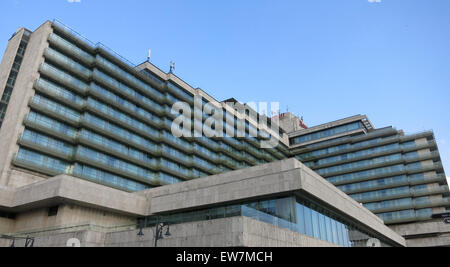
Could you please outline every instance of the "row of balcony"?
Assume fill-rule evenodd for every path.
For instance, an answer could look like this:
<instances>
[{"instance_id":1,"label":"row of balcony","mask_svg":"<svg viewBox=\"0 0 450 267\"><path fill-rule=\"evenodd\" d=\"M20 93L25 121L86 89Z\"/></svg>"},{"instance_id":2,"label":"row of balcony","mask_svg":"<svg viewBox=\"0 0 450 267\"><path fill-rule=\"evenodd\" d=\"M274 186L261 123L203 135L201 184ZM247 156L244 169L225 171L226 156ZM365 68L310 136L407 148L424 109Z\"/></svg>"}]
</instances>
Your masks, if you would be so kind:
<instances>
[{"instance_id":1,"label":"row of balcony","mask_svg":"<svg viewBox=\"0 0 450 267\"><path fill-rule=\"evenodd\" d=\"M428 136L429 133L425 133L406 136L401 136L395 135L390 137L382 138L376 136L384 136L386 132L391 134L396 134L395 130L392 129L387 131L382 131L382 133L368 134L360 138L346 138L345 140L337 141L336 144L324 146L324 148L293 150L292 153L298 156L299 159L304 162L320 160L321 159L330 157L359 151L397 143L404 153L414 150L418 150L426 148L430 148L431 149L436 147L436 142L433 140L428 141L428 143L418 145L413 142L415 138L419 138L424 136ZM411 143L411 139L413 146L407 146L405 145ZM370 139L366 141L362 141L360 140ZM400 144L405 141L407 143Z\"/></svg>"},{"instance_id":2,"label":"row of balcony","mask_svg":"<svg viewBox=\"0 0 450 267\"><path fill-rule=\"evenodd\" d=\"M28 116L25 120L25 125L30 128L39 130L47 133L52 130L51 135L70 142L73 143L81 143L108 153L128 161L130 161L144 167L149 167L153 169L160 169L157 165L152 166L146 161L131 156L127 153L123 153L123 149L117 149L118 146L113 146L111 141L107 142L86 135L83 131L79 134L75 131L64 128L54 127L57 122L49 123L42 119L35 119L36 115ZM71 159L74 155L66 153L62 154L57 149L45 147L45 144L40 144L30 143L20 137L19 142L23 145L32 148L45 151L50 154L67 160ZM135 138L129 138L127 144L134 144L135 149L143 150L154 156L158 156L162 155L161 148L153 144L137 143ZM173 155L164 155L171 159L174 159L189 166L195 166L191 156L181 157L176 157ZM91 120L82 121L87 124L88 128L94 128L100 124L91 123ZM171 143L174 140L181 141L173 138L168 138L166 143ZM207 170L211 174L216 172L213 170ZM118 131L110 133L118 134ZM220 162L217 158L215 162ZM98 137L102 138L99 134Z\"/></svg>"},{"instance_id":3,"label":"row of balcony","mask_svg":"<svg viewBox=\"0 0 450 267\"><path fill-rule=\"evenodd\" d=\"M120 79L131 86L151 95L155 96L161 100L163 96L162 92L171 92L187 102L192 102L192 96L183 89L171 83L167 83L153 77L150 77L135 70L135 66L125 59L110 49L99 43L95 44L89 41L60 22L56 20L52 23L55 33L62 34L63 38L54 33L50 35L49 40L50 44L65 53L83 62L86 66L90 67L94 66L99 67L104 71L116 77L120 77ZM145 82L150 82L158 91L147 85ZM287 148L283 147L284 153L289 153ZM87 53L78 47L84 48L91 53ZM264 138L262 134L260 138ZM95 55L95 60L93 55Z\"/></svg>"},{"instance_id":4,"label":"row of balcony","mask_svg":"<svg viewBox=\"0 0 450 267\"><path fill-rule=\"evenodd\" d=\"M397 211L415 209L435 208L438 207L450 207L450 198L435 199L429 200L431 199L423 199L417 198L419 199L405 199L396 203L395 200L383 203L384 204L373 203L367 204L364 206L376 214L379 213L383 213Z\"/></svg>"},{"instance_id":5,"label":"row of balcony","mask_svg":"<svg viewBox=\"0 0 450 267\"><path fill-rule=\"evenodd\" d=\"M61 53L60 53L55 50L51 48L46 48L43 54L47 62L51 62L52 65L56 65L62 68L66 72L70 73L70 75L76 76L84 81L89 81L92 76L92 71Z\"/></svg>"},{"instance_id":6,"label":"row of balcony","mask_svg":"<svg viewBox=\"0 0 450 267\"><path fill-rule=\"evenodd\" d=\"M145 168L149 168L155 170L162 170L158 160L145 160L145 156L137 152L130 154L130 151L116 143L106 142L101 135L94 136L85 134L87 132L82 130L81 134L76 134L76 136L72 136L71 140L77 140L77 143L83 144L108 153L116 157L126 161L131 162ZM62 150L58 147L50 146L44 142L37 142L21 137L19 140L19 145L40 151L65 160L71 161L76 153L73 148L69 149L65 148ZM148 147L152 155L157 156L161 155L190 167L196 167L208 172L210 174L214 174L218 173L218 170L212 163L206 164L193 160L193 156L178 156L171 153L163 153L158 146L153 146L150 148ZM223 163L231 168L239 168L238 164L234 161L228 160ZM221 159L218 157L215 161L216 163L220 163ZM188 177L180 176L186 178L191 178L192 174L189 173ZM32 121L29 116L26 121ZM175 175L180 175L180 172L176 172ZM65 133L60 132L60 136ZM44 127L37 130L45 129Z\"/></svg>"},{"instance_id":7,"label":"row of balcony","mask_svg":"<svg viewBox=\"0 0 450 267\"><path fill-rule=\"evenodd\" d=\"M442 186L430 187L425 186L422 188L416 188L407 186L378 191L374 191L361 194L357 194L349 195L357 201L361 203L367 203L374 202L411 197L418 197L443 194L448 194L450 188L446 185Z\"/></svg>"},{"instance_id":8,"label":"row of balcony","mask_svg":"<svg viewBox=\"0 0 450 267\"><path fill-rule=\"evenodd\" d=\"M411 147L404 148L399 143L395 143L374 147L369 149L359 150L352 153L332 153L336 156L328 156L321 159L312 160L299 157L298 158L307 165L311 168L315 169L329 167L358 161L373 158L391 154L400 153L404 154L410 152L417 151L422 149L431 148L431 144L427 144L415 145Z\"/></svg>"},{"instance_id":9,"label":"row of balcony","mask_svg":"<svg viewBox=\"0 0 450 267\"><path fill-rule=\"evenodd\" d=\"M53 96L66 103L71 102L72 106L75 105L69 100L77 97L75 96L63 91L63 89L58 88L53 84L40 80L38 80L35 86L39 91L44 92ZM42 66L43 73L48 76L58 76L60 81L66 79L65 83L70 83L74 78L70 78L70 76L63 73L59 70L49 65L44 63ZM89 90L89 87L86 88L84 83L78 80L79 87L78 85L79 92L85 93L90 92L98 97L103 97L104 100L104 93L93 85L94 89ZM162 125L164 127L170 131L171 123L166 123L166 121L163 123L157 121L158 117L153 117L153 120L146 119L146 123L151 123L156 126ZM253 137L248 136L246 139L249 142L255 145L259 145L259 140ZM78 109L84 107L85 103L83 105L81 98L77 98L75 103ZM281 160L284 156L279 152L275 150L276 151L268 151ZM258 152L254 152L257 150L253 150L249 152L258 157L263 156ZM123 110L123 106L116 102L110 102L109 103L115 104L115 107L121 107ZM228 142L236 147L236 142ZM273 160L273 156L265 156L265 157ZM155 108L152 108L154 112ZM151 106L155 107L155 105ZM56 78L52 77L54 79ZM129 112L131 111L127 110Z\"/></svg>"},{"instance_id":10,"label":"row of balcony","mask_svg":"<svg viewBox=\"0 0 450 267\"><path fill-rule=\"evenodd\" d=\"M442 163L436 163L434 164L425 166L412 170L408 170L402 165L397 165L375 169L370 170L357 173L351 173L332 177L328 177L327 180L332 183L336 186L339 186L361 182L374 180L382 178L389 177L406 174L409 175L413 174L429 172L434 171L439 171L443 169Z\"/></svg>"},{"instance_id":11,"label":"row of balcony","mask_svg":"<svg viewBox=\"0 0 450 267\"><path fill-rule=\"evenodd\" d=\"M322 166L318 168L311 168L322 176L326 178L328 177L351 173L383 167L392 165L401 164L406 164L428 160L433 159L438 159L440 156L438 151L432 151L434 152L423 153L419 155L412 157L407 157L403 156L399 159L394 159L392 160L387 157L384 161L376 163L369 163L362 166L350 167L345 169L339 170L332 172L324 172ZM393 154L392 156L397 154Z\"/></svg>"},{"instance_id":12,"label":"row of balcony","mask_svg":"<svg viewBox=\"0 0 450 267\"><path fill-rule=\"evenodd\" d=\"M386 189L404 186L407 185L413 186L414 185L418 185L434 183L442 183L446 181L446 178L444 174L438 174L434 175L426 176L421 176L417 177L404 175L386 178L378 180L367 181L362 183L353 184L349 184L341 186L337 187L347 194L361 193L376 190Z\"/></svg>"},{"instance_id":13,"label":"row of balcony","mask_svg":"<svg viewBox=\"0 0 450 267\"><path fill-rule=\"evenodd\" d=\"M377 214L380 218L384 220L385 224L389 225L394 224L422 221L431 219L433 213L432 209L412 210L413 209L409 210L405 210L394 212L385 213Z\"/></svg>"}]
</instances>

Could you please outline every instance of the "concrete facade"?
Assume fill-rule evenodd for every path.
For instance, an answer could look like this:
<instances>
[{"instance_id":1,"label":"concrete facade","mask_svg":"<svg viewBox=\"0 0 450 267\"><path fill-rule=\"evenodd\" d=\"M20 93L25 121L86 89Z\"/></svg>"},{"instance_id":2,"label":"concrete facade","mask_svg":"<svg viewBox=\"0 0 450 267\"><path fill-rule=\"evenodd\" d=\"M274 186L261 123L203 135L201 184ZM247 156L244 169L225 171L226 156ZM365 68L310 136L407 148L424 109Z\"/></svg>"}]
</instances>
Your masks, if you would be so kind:
<instances>
[{"instance_id":1,"label":"concrete facade","mask_svg":"<svg viewBox=\"0 0 450 267\"><path fill-rule=\"evenodd\" d=\"M257 199L294 194L307 194L332 207L340 214L388 240L399 245L405 245L405 240L383 224L380 219L295 159L282 161L217 175L198 180L160 187L137 193L128 193L65 175L52 178L46 181L14 189L1 189L0 210L16 214L14 219L1 219L0 230L9 236L34 236L36 246L61 246L70 236L81 239L83 246L153 246L154 240L152 234L153 228L144 228L144 237L137 236L137 218L154 215L211 207ZM186 246L190 247L217 246L336 246L336 245L273 225L245 217L232 217L217 220L181 223L171 226L172 237L161 241L161 246ZM57 215L49 216L49 207L59 206Z\"/></svg>"},{"instance_id":2,"label":"concrete facade","mask_svg":"<svg viewBox=\"0 0 450 267\"><path fill-rule=\"evenodd\" d=\"M18 234L43 233L50 235L59 228L58 235L66 237L63 232L84 225L94 225L105 229L100 232L96 230L79 230L87 244L107 244L109 227L135 225L138 218L150 216L219 206L239 202L287 195L304 194L310 196L351 220L397 244L404 245L404 240L384 225L382 220L343 193L314 172L296 160L278 161L290 157L303 146L342 137L371 132L373 127L366 117L360 115L289 134L282 131L276 132L245 114L240 114L199 88L194 88L172 73L165 73L149 62L134 67L114 52L100 44L94 44L60 23L46 22L31 35L22 64L0 133L0 211L5 213L0 219L0 233ZM258 144L263 137L232 141L187 139L175 140L167 136L172 118L167 110L175 100L185 100L197 94L238 119L244 118L250 126L267 132L280 142L280 146L270 150L259 149ZM426 191L434 192L431 199L433 212L445 212L445 199L437 195L448 191L437 176L436 156L430 148L424 147L418 151L423 168L430 169L425 173ZM361 120L364 128L323 138L303 144L289 146L289 138ZM247 244L264 245L262 239L271 244L297 245L320 242L304 241L280 240L272 236L265 239L246 226L249 219L244 217L239 237L233 244ZM27 30L21 28L10 41L0 68L0 90L3 90L21 39ZM58 133L53 125L32 125L28 120L30 113L39 114L60 124ZM46 142L22 139L27 131L50 139ZM109 126L102 128L88 119L93 114ZM96 140L80 137L85 129L97 135ZM182 244L208 244L206 239L200 241L197 237ZM415 140L418 146L430 145L426 137ZM136 193L128 193L166 184L182 182ZM31 103L39 96L48 99L48 103ZM48 81L47 88L36 88L39 81ZM58 215L50 216L49 209L58 207ZM299 119L295 118L292 131L298 130ZM288 119L279 123L286 128L291 126ZM44 244L55 245L63 241L48 241ZM95 92L97 86L103 87L104 93ZM55 72L45 70L44 66L50 66ZM118 135L119 130L123 130L127 134ZM91 150L82 154L83 147ZM246 241L246 237L260 241ZM21 161L16 160L23 151ZM58 169L58 162L65 166ZM58 88L60 93L50 92ZM72 151L64 155L64 149ZM92 104L93 98L99 105ZM190 181L202 177L207 178Z\"/></svg>"},{"instance_id":3,"label":"concrete facade","mask_svg":"<svg viewBox=\"0 0 450 267\"><path fill-rule=\"evenodd\" d=\"M405 237L408 247L439 247L448 246L450 243L450 224L444 223L443 219L439 219L441 220L436 220L420 222L408 224L394 225L389 227L404 237Z\"/></svg>"},{"instance_id":4,"label":"concrete facade","mask_svg":"<svg viewBox=\"0 0 450 267\"><path fill-rule=\"evenodd\" d=\"M21 68L16 80L15 86L9 102L7 112L0 131L0 146L4 150L0 155L0 186L10 186L28 184L35 182L40 179L31 179L25 175L21 176L13 175L21 181L15 181L15 178L11 178L11 174L13 170L11 166L12 159L19 149L17 142L21 133L23 133L24 129L23 121L25 117L29 112L28 102L34 94L33 85L34 81L39 78L38 68L44 61L43 52L49 45L47 41L48 37L52 30L50 22L47 22L37 29L31 36L23 59ZM13 38L20 38L19 34Z\"/></svg>"},{"instance_id":5,"label":"concrete facade","mask_svg":"<svg viewBox=\"0 0 450 267\"><path fill-rule=\"evenodd\" d=\"M180 224L171 227L171 236L158 241L157 247L336 247L336 245L306 236L265 223L245 217L232 217L234 218L219 219L211 221ZM96 230L85 230L39 236L35 237L34 247L63 247L67 246L67 240L75 238L79 240L81 247L154 247L155 244L154 235L155 228L147 228L143 229L143 236L137 236L138 230L129 230L109 233ZM0 238L0 247L6 247L11 245L12 240ZM21 239L14 242L16 247L24 247L25 240Z\"/></svg>"}]
</instances>

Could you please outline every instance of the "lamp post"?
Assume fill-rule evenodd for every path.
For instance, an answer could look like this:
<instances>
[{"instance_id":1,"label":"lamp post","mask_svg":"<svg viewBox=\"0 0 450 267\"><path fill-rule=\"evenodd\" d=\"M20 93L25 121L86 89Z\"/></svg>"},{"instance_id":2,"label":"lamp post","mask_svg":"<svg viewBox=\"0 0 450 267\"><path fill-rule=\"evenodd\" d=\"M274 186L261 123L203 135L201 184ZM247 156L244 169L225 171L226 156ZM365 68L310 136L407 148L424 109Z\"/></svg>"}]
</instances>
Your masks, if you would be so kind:
<instances>
[{"instance_id":1,"label":"lamp post","mask_svg":"<svg viewBox=\"0 0 450 267\"><path fill-rule=\"evenodd\" d=\"M1 238L12 240L11 241L10 247L16 247L16 240L25 240L24 248L25 247L34 247L35 238L33 237L28 236L26 237L27 238L2 235Z\"/></svg>"},{"instance_id":2,"label":"lamp post","mask_svg":"<svg viewBox=\"0 0 450 267\"><path fill-rule=\"evenodd\" d=\"M167 237L171 236L169 223L160 223L158 222L155 227L155 233L154 237L155 241L154 246L157 247L158 240L163 239L163 232L165 228L166 230L165 236ZM144 236L143 229L143 225L144 224L140 223L138 235L140 237Z\"/></svg>"},{"instance_id":3,"label":"lamp post","mask_svg":"<svg viewBox=\"0 0 450 267\"><path fill-rule=\"evenodd\" d=\"M167 230L164 236L168 237L171 236L170 231L170 225L167 223L159 223L156 225L155 232L155 247L157 247L157 244L158 240L163 239L163 235L162 233L165 227Z\"/></svg>"}]
</instances>

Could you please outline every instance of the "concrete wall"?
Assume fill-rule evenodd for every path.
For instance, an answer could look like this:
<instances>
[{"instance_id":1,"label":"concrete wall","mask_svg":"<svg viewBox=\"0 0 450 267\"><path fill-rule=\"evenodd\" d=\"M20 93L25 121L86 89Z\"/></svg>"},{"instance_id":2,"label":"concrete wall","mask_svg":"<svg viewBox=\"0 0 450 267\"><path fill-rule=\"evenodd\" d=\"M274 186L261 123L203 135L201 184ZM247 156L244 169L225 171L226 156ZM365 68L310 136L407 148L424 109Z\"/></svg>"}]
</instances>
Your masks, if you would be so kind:
<instances>
[{"instance_id":1,"label":"concrete wall","mask_svg":"<svg viewBox=\"0 0 450 267\"><path fill-rule=\"evenodd\" d=\"M68 233L64 233L38 237L34 237L34 247L66 247L69 239L75 238L81 241L81 247L103 247L105 242L105 234L101 232L91 231L87 230L85 231L80 231ZM8 239L0 239L0 247L8 247L12 244L12 240ZM25 247L25 239L17 239L14 243L15 247Z\"/></svg>"},{"instance_id":2,"label":"concrete wall","mask_svg":"<svg viewBox=\"0 0 450 267\"><path fill-rule=\"evenodd\" d=\"M147 212L151 201L144 196L129 193L66 175L62 175L43 181L15 189L9 188L0 188L0 203L0 207L10 208L10 212L23 212L44 207L51 207L48 205L55 205L63 203L71 203L80 206L88 207L130 216L135 217L148 215Z\"/></svg>"},{"instance_id":3,"label":"concrete wall","mask_svg":"<svg viewBox=\"0 0 450 267\"><path fill-rule=\"evenodd\" d=\"M39 28L32 34L25 53L20 72L19 72L13 92L8 107L7 113L0 132L0 146L2 149L0 156L0 168L1 172L0 181L0 185L7 186L15 184L14 179L15 176L11 176L10 166L14 155L18 150L17 140L24 129L23 122L24 117L29 111L27 104L29 100L34 94L32 87L34 82L39 77L38 68L44 60L43 55L44 48L48 47L48 35L52 32L51 23L47 22ZM22 181L19 183L23 184L23 177L21 177Z\"/></svg>"},{"instance_id":4,"label":"concrete wall","mask_svg":"<svg viewBox=\"0 0 450 267\"><path fill-rule=\"evenodd\" d=\"M147 215L144 211L148 210L149 202L145 197L121 191L72 177L63 175L16 189L10 188L0 188L0 208L7 211L16 213L16 217L13 221L0 218L0 233L15 233L32 232L55 228L84 224L91 224L106 227L112 226L135 225L138 217ZM57 216L48 216L48 207L59 206Z\"/></svg>"},{"instance_id":5,"label":"concrete wall","mask_svg":"<svg viewBox=\"0 0 450 267\"><path fill-rule=\"evenodd\" d=\"M158 247L328 247L336 245L309 237L259 221L244 217L234 217L207 221L187 223L171 226L170 229L171 236L158 241ZM137 235L138 230L114 233L110 233L106 235L106 246L121 247L154 247L154 228L148 228L143 230L144 236L140 237Z\"/></svg>"},{"instance_id":6,"label":"concrete wall","mask_svg":"<svg viewBox=\"0 0 450 267\"><path fill-rule=\"evenodd\" d=\"M31 184L46 180L48 177L44 175L37 173L21 169L16 169L15 167L11 166L8 172L8 176L9 180L7 186L11 188L17 188L25 186Z\"/></svg>"},{"instance_id":7,"label":"concrete wall","mask_svg":"<svg viewBox=\"0 0 450 267\"><path fill-rule=\"evenodd\" d=\"M441 220L434 220L432 221L428 221L397 225L390 226L391 230L392 229L401 235L406 237L407 247L426 247L445 246L449 246L450 242L450 224L446 224Z\"/></svg>"},{"instance_id":8,"label":"concrete wall","mask_svg":"<svg viewBox=\"0 0 450 267\"><path fill-rule=\"evenodd\" d=\"M325 205L329 205L338 213L401 245L405 244L404 239L386 226L379 218L295 159L281 161L226 173L182 183L160 187L137 193L128 193L66 175L62 175L16 189L10 188L0 189L0 207L17 214L12 232L22 234L40 232L52 233L52 228L90 223L101 226L118 226L135 222L136 218L168 212L172 213L182 211L233 203L238 203L261 198L266 199L278 196L291 196L295 194L310 194ZM181 235L165 241L167 246L177 245L194 246L267 246L330 245L275 226L244 218L239 221L234 219L182 224L173 226L173 231ZM125 246L147 246L153 241L149 238L142 241L134 240L135 230L132 234L128 232L112 234L107 244ZM57 216L48 217L48 207L61 205Z\"/></svg>"},{"instance_id":9,"label":"concrete wall","mask_svg":"<svg viewBox=\"0 0 450 267\"><path fill-rule=\"evenodd\" d=\"M285 160L221 174L205 178L148 190L140 194L148 194L152 200L150 213L154 214L212 206L238 201L242 202L258 198L267 198L275 196L284 196L296 193L302 194L307 193L333 208L336 212L351 219L400 244L405 244L404 239L386 226L381 219L310 169L295 159Z\"/></svg>"},{"instance_id":10,"label":"concrete wall","mask_svg":"<svg viewBox=\"0 0 450 267\"><path fill-rule=\"evenodd\" d=\"M448 247L450 243L450 234L441 234L441 235L429 237L417 238L411 239L407 239L407 246L410 247Z\"/></svg>"},{"instance_id":11,"label":"concrete wall","mask_svg":"<svg viewBox=\"0 0 450 267\"><path fill-rule=\"evenodd\" d=\"M73 205L61 205L58 210L58 214L55 216L48 216L48 208L34 210L25 213L21 213L16 216L9 228L9 231L0 231L0 233L13 233L36 232L51 229L57 229L71 226L82 225L86 225L90 224L105 227L115 226L136 225L137 222L135 217L126 216L91 208L82 207Z\"/></svg>"},{"instance_id":12,"label":"concrete wall","mask_svg":"<svg viewBox=\"0 0 450 267\"><path fill-rule=\"evenodd\" d=\"M14 228L14 224L15 222L14 220L0 217L0 233L8 233L12 232Z\"/></svg>"},{"instance_id":13,"label":"concrete wall","mask_svg":"<svg viewBox=\"0 0 450 267\"><path fill-rule=\"evenodd\" d=\"M334 247L335 245L265 223L244 217L234 217L207 221L186 223L172 226L170 228L171 237L164 236L163 240L158 240L158 247ZM58 233L35 237L34 247L66 247L68 239L75 238L81 241L81 247L154 247L154 228L147 228L143 230L144 236L138 236L138 230L132 230L107 233L99 231L85 230L63 233ZM6 247L11 245L11 240L4 239L0 239L0 247ZM23 247L26 240L18 240L14 243L16 247Z\"/></svg>"}]
</instances>

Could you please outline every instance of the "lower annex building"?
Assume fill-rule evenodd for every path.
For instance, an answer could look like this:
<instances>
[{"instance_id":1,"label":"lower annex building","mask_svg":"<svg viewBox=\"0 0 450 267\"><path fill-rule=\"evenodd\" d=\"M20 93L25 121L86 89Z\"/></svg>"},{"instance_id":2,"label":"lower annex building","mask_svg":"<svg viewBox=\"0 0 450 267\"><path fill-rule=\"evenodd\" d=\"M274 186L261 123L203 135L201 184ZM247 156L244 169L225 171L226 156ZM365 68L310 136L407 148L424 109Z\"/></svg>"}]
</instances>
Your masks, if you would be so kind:
<instances>
[{"instance_id":1,"label":"lower annex building","mask_svg":"<svg viewBox=\"0 0 450 267\"><path fill-rule=\"evenodd\" d=\"M3 244L9 245L12 237L34 236L38 246L62 246L68 236L78 237L85 246L149 245L156 240L149 234L142 241L136 234L137 226L145 226L144 232L154 231L155 221L170 223L174 237L165 240L166 245L205 246L225 245L230 246L364 246L376 239L385 246L402 246L406 244L403 238L385 226L382 221L356 202L295 160L284 160L291 157L288 134L282 130L272 130L270 121L262 124L247 114L243 114L214 99L201 89L194 89L172 73L165 73L149 62L135 66L100 43L94 44L58 21L48 21L34 32L21 28L11 37L0 67L0 181L0 233L4 234ZM243 121L245 125L243 138L175 138L170 131L174 117L170 108L177 100L193 104L195 96L202 96L204 105L210 102L225 113L225 129L228 121ZM260 149L260 141L274 138L280 143L276 148ZM183 190L176 199L164 198L173 190ZM220 223L234 225L239 230L220 227ZM261 226L255 230L247 226L261 221ZM191 232L181 231L188 225L198 230ZM255 188L251 195L246 194L244 188ZM237 187L227 187L221 184L221 178L226 185L236 183ZM213 239L208 231L224 238ZM235 233L233 241L225 238L231 233ZM329 190L329 196L319 194L324 190ZM119 243L127 235L129 243ZM206 194L203 187L210 187L212 191ZM291 178L281 175L293 171ZM263 172L256 180L252 175ZM268 229L273 236L266 236ZM233 127L235 133L241 130Z\"/></svg>"}]
</instances>

